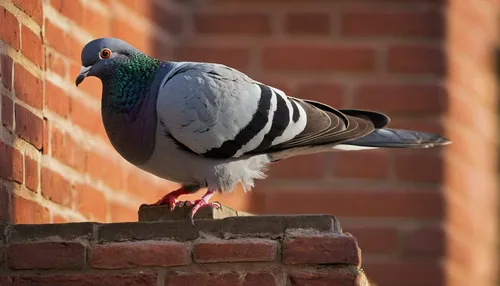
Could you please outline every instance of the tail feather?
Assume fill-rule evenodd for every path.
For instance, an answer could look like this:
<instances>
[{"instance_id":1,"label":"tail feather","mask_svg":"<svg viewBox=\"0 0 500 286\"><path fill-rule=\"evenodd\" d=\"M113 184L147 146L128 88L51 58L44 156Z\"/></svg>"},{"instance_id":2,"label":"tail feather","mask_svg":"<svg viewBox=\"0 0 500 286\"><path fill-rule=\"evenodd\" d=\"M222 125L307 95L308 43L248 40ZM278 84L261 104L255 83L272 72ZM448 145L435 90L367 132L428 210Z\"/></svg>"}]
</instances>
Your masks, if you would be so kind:
<instances>
[{"instance_id":1,"label":"tail feather","mask_svg":"<svg viewBox=\"0 0 500 286\"><path fill-rule=\"evenodd\" d=\"M439 135L424 132L386 128L380 128L382 129L377 129L373 132L361 138L351 141L343 143L345 145L350 145L370 147L406 148L427 148L451 144L450 140Z\"/></svg>"}]
</instances>

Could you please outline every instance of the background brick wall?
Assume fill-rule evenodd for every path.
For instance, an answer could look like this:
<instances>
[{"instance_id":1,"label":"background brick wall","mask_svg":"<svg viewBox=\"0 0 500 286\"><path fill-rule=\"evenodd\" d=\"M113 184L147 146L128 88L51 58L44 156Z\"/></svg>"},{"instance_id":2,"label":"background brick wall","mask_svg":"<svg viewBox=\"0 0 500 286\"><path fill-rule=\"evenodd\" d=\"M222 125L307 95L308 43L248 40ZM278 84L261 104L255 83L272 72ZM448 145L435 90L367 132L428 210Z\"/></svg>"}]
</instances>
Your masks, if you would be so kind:
<instances>
[{"instance_id":1,"label":"background brick wall","mask_svg":"<svg viewBox=\"0 0 500 286\"><path fill-rule=\"evenodd\" d=\"M37 223L93 220L103 222L135 220L140 203L151 202L177 186L140 171L121 159L108 142L100 118L100 82L90 77L77 90L73 83L80 67L79 59L81 47L92 38L111 35L128 41L148 54L166 59L219 62L239 69L257 79L282 89L292 95L323 101L339 108L373 108L391 115L391 127L446 133L455 142L449 148L425 150L379 150L366 152L320 154L283 161L273 166L268 180L259 182L253 194L244 195L241 190L214 198L234 208L262 213L329 213L339 216L345 229L356 236L364 253L364 267L371 278L383 285L462 285L469 279L490 286L496 275L496 137L496 86L492 66L492 53L496 43L498 5L486 0L405 0L264 1L222 0L191 1L87 0L0 0L1 107L0 150L0 219L17 223ZM480 241L477 246L471 246L470 241Z\"/></svg>"}]
</instances>

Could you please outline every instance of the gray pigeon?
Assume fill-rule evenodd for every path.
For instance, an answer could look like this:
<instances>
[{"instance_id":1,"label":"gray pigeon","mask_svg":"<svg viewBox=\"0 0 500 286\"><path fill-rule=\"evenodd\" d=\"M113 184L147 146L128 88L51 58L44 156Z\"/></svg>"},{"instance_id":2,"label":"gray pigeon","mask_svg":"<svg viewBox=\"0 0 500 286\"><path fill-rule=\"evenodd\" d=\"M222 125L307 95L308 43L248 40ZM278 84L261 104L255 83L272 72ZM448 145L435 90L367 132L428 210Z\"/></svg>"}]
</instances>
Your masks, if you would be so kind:
<instances>
[{"instance_id":1,"label":"gray pigeon","mask_svg":"<svg viewBox=\"0 0 500 286\"><path fill-rule=\"evenodd\" d=\"M390 119L382 113L352 109L338 110L322 103L288 96L281 90L256 81L239 71L221 64L207 63L162 61L148 56L122 40L114 38L100 38L90 42L83 48L81 56L82 68L76 79L77 86L88 76L98 77L102 82L102 117L106 132L114 148L128 161L138 167L161 178L180 183L182 187L166 195L153 205L169 205L172 210L176 206L180 195L193 193L206 186L208 190L202 198L191 203L193 207L189 217L191 221L199 208L206 206L219 208L220 204L208 202L215 192L231 192L239 182L246 192L253 187L255 179L264 179L267 164L293 156L337 150L357 150L383 147L404 148L425 148L450 144L449 140L438 135L414 131L385 128Z\"/></svg>"}]
</instances>

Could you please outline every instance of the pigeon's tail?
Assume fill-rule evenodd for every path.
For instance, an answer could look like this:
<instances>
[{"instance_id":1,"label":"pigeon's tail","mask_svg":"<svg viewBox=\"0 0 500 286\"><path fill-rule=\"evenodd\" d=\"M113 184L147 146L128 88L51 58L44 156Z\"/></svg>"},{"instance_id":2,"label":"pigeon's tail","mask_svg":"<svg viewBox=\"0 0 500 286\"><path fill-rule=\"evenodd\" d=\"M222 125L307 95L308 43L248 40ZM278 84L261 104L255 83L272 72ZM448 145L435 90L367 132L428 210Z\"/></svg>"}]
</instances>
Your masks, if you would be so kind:
<instances>
[{"instance_id":1,"label":"pigeon's tail","mask_svg":"<svg viewBox=\"0 0 500 286\"><path fill-rule=\"evenodd\" d=\"M384 147L389 148L427 148L446 145L452 143L448 139L436 134L427 133L423 132L388 128L380 128L382 129L377 129L371 133L361 138L351 141L343 143L342 145L346 145L363 147L371 147L380 148ZM364 149L366 148L359 148Z\"/></svg>"}]
</instances>

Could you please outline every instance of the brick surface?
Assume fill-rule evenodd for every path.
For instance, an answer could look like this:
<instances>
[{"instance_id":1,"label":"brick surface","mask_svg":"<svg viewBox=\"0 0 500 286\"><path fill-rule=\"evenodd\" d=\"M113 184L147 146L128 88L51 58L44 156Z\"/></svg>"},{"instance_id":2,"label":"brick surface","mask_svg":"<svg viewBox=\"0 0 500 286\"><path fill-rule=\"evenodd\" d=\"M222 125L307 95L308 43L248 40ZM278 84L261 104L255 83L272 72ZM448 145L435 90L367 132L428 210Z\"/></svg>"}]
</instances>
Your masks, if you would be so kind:
<instances>
[{"instance_id":1,"label":"brick surface","mask_svg":"<svg viewBox=\"0 0 500 286\"><path fill-rule=\"evenodd\" d=\"M52 83L46 80L45 85L45 94L44 103L45 107L63 117L68 117L70 110L70 98L63 90Z\"/></svg>"},{"instance_id":2,"label":"brick surface","mask_svg":"<svg viewBox=\"0 0 500 286\"><path fill-rule=\"evenodd\" d=\"M1 111L2 125L8 129L6 130L13 131L14 113L14 107L12 99L5 95L3 95L2 98L1 107Z\"/></svg>"},{"instance_id":3,"label":"brick surface","mask_svg":"<svg viewBox=\"0 0 500 286\"><path fill-rule=\"evenodd\" d=\"M342 85L329 82L321 82L315 81L313 82L300 84L297 89L294 93L289 93L289 95L297 96L297 97L310 100L317 101L324 103L338 109L344 107L343 93L344 95L344 89Z\"/></svg>"},{"instance_id":4,"label":"brick surface","mask_svg":"<svg viewBox=\"0 0 500 286\"><path fill-rule=\"evenodd\" d=\"M76 209L88 218L92 218L98 221L106 221L107 210L108 206L106 199L103 192L96 189L90 186L83 184L78 184L74 186L75 192L75 199Z\"/></svg>"},{"instance_id":5,"label":"brick surface","mask_svg":"<svg viewBox=\"0 0 500 286\"><path fill-rule=\"evenodd\" d=\"M83 267L85 258L85 248L82 244L74 242L36 242L32 243L14 243L9 245L7 249L7 257L10 268L18 270L25 269L78 269Z\"/></svg>"},{"instance_id":6,"label":"brick surface","mask_svg":"<svg viewBox=\"0 0 500 286\"><path fill-rule=\"evenodd\" d=\"M52 72L62 77L66 77L66 71L67 69L66 64L63 59L62 56L53 51L48 51L47 54L47 64L46 68Z\"/></svg>"},{"instance_id":7,"label":"brick surface","mask_svg":"<svg viewBox=\"0 0 500 286\"><path fill-rule=\"evenodd\" d=\"M103 180L106 184L113 188L118 189L122 188L124 184L125 179L123 175L120 171L120 168L117 163L110 160L104 156L100 154L89 152L86 163L86 172L90 174L94 178L99 180Z\"/></svg>"},{"instance_id":8,"label":"brick surface","mask_svg":"<svg viewBox=\"0 0 500 286\"><path fill-rule=\"evenodd\" d=\"M442 179L443 173L443 163L441 158L429 152L423 152L419 150L414 152L402 152L396 155L394 165L395 165L396 175L400 180L408 181L431 182L438 182Z\"/></svg>"},{"instance_id":9,"label":"brick surface","mask_svg":"<svg viewBox=\"0 0 500 286\"><path fill-rule=\"evenodd\" d=\"M2 10L0 14L0 21L3 27L0 31L0 38L6 42L10 46L15 50L19 50L20 46L20 38L19 23L15 16L4 8L1 8Z\"/></svg>"},{"instance_id":10,"label":"brick surface","mask_svg":"<svg viewBox=\"0 0 500 286\"><path fill-rule=\"evenodd\" d=\"M445 229L438 227L423 227L411 231L405 235L403 242L403 251L406 255L410 255L413 257L436 257L445 255L446 248L445 235Z\"/></svg>"},{"instance_id":11,"label":"brick surface","mask_svg":"<svg viewBox=\"0 0 500 286\"><path fill-rule=\"evenodd\" d=\"M11 212L12 222L18 224L31 224L49 223L50 219L48 209L39 205L37 202L23 198L14 194L11 201Z\"/></svg>"},{"instance_id":12,"label":"brick surface","mask_svg":"<svg viewBox=\"0 0 500 286\"><path fill-rule=\"evenodd\" d=\"M147 286L156 285L156 274L149 272L144 273L118 274L108 273L110 274L70 274L38 275L28 276L30 275L23 275L15 278L15 285L24 286L30 286L34 285L45 286L78 286L82 285L82 281L85 281L85 286Z\"/></svg>"},{"instance_id":13,"label":"brick surface","mask_svg":"<svg viewBox=\"0 0 500 286\"><path fill-rule=\"evenodd\" d=\"M357 286L366 285L364 281L364 277L361 276L359 272L352 273L352 269L344 269L340 268L332 271L322 271L318 273L301 271L293 271L289 276L292 285L303 286L318 286L327 285L350 286Z\"/></svg>"},{"instance_id":14,"label":"brick surface","mask_svg":"<svg viewBox=\"0 0 500 286\"><path fill-rule=\"evenodd\" d=\"M280 282L281 282L279 278L273 273L262 272L260 273L250 273L246 274L243 282L243 286L276 286L281 285Z\"/></svg>"},{"instance_id":15,"label":"brick surface","mask_svg":"<svg viewBox=\"0 0 500 286\"><path fill-rule=\"evenodd\" d=\"M200 263L232 262L270 261L274 261L276 259L277 251L277 242L270 240L227 241L218 240L216 241L202 241L194 243L193 252L193 258L195 262Z\"/></svg>"},{"instance_id":16,"label":"brick surface","mask_svg":"<svg viewBox=\"0 0 500 286\"><path fill-rule=\"evenodd\" d=\"M399 237L400 235L397 228L387 227L383 226L361 227L350 227L349 225L343 224L343 231L352 234L356 238L364 256L372 254L377 254L392 253L398 249L399 245Z\"/></svg>"},{"instance_id":17,"label":"brick surface","mask_svg":"<svg viewBox=\"0 0 500 286\"><path fill-rule=\"evenodd\" d=\"M41 109L43 104L43 84L41 80L27 70L21 65L16 63L14 69L14 85L16 96L21 100L25 102L34 108Z\"/></svg>"},{"instance_id":18,"label":"brick surface","mask_svg":"<svg viewBox=\"0 0 500 286\"><path fill-rule=\"evenodd\" d=\"M190 61L208 62L221 63L237 69L244 69L248 66L250 58L248 49L240 47L217 47L194 45L183 45L174 49L174 53L175 57L181 60Z\"/></svg>"},{"instance_id":19,"label":"brick surface","mask_svg":"<svg viewBox=\"0 0 500 286\"><path fill-rule=\"evenodd\" d=\"M361 254L355 238L351 236L337 235L296 236L289 232L283 245L283 262L286 264L327 264L331 263L340 264L357 265L361 265Z\"/></svg>"},{"instance_id":20,"label":"brick surface","mask_svg":"<svg viewBox=\"0 0 500 286\"><path fill-rule=\"evenodd\" d=\"M410 45L391 46L388 50L387 63L389 72L399 73L418 74L426 73L439 75L443 74L445 70L444 57L443 53L439 47Z\"/></svg>"},{"instance_id":21,"label":"brick surface","mask_svg":"<svg viewBox=\"0 0 500 286\"><path fill-rule=\"evenodd\" d=\"M336 152L333 156L333 174L338 177L358 179L381 180L385 180L389 175L390 159L387 153L381 150L368 150L370 151L348 152ZM363 169L359 167L363 165Z\"/></svg>"},{"instance_id":22,"label":"brick surface","mask_svg":"<svg viewBox=\"0 0 500 286\"><path fill-rule=\"evenodd\" d=\"M40 150L42 148L43 138L43 120L39 117L20 105L16 104L15 106L16 122L16 134L27 141L36 148Z\"/></svg>"},{"instance_id":23,"label":"brick surface","mask_svg":"<svg viewBox=\"0 0 500 286\"><path fill-rule=\"evenodd\" d=\"M269 16L265 14L241 13L220 14L216 13L196 13L193 17L193 23L196 31L203 34L233 34L240 35L251 34L255 35L264 34L269 34L271 29Z\"/></svg>"},{"instance_id":24,"label":"brick surface","mask_svg":"<svg viewBox=\"0 0 500 286\"><path fill-rule=\"evenodd\" d=\"M2 81L3 86L8 89L10 90L12 86L13 64L12 58L10 56L6 55L0 55L0 77Z\"/></svg>"},{"instance_id":25,"label":"brick surface","mask_svg":"<svg viewBox=\"0 0 500 286\"><path fill-rule=\"evenodd\" d=\"M106 245L99 245L92 247L90 251L89 262L92 267L102 269L111 269L128 268L146 266L161 266L165 267L172 266L186 265L190 263L189 253L185 244L176 242L127 242L123 243L117 243Z\"/></svg>"},{"instance_id":26,"label":"brick surface","mask_svg":"<svg viewBox=\"0 0 500 286\"><path fill-rule=\"evenodd\" d=\"M324 72L328 71L347 72L366 72L374 70L375 60L375 52L372 48L366 47L351 47L320 45L316 46L308 45L273 45L275 46L264 47L262 54L262 65L266 68L271 70L290 71L311 71ZM396 52L396 56L400 56Z\"/></svg>"},{"instance_id":27,"label":"brick surface","mask_svg":"<svg viewBox=\"0 0 500 286\"><path fill-rule=\"evenodd\" d=\"M285 29L288 33L295 34L327 34L331 31L330 24L330 15L326 13L288 13L285 18Z\"/></svg>"},{"instance_id":28,"label":"brick surface","mask_svg":"<svg viewBox=\"0 0 500 286\"><path fill-rule=\"evenodd\" d=\"M35 22L41 26L43 17L42 0L22 1L24 0L13 0L14 5L21 9L23 11L30 16Z\"/></svg>"},{"instance_id":29,"label":"brick surface","mask_svg":"<svg viewBox=\"0 0 500 286\"><path fill-rule=\"evenodd\" d=\"M0 142L0 157L3 158L2 161L5 164L0 164L0 177L16 181L16 182L21 183L23 182L23 155L16 149L12 147L1 141Z\"/></svg>"},{"instance_id":30,"label":"brick surface","mask_svg":"<svg viewBox=\"0 0 500 286\"><path fill-rule=\"evenodd\" d=\"M10 191L3 186L0 186L0 222L7 222L5 223L11 222L11 216L10 212L9 207L11 200L11 195ZM1 259L0 257L0 264L2 260L3 262L3 254Z\"/></svg>"},{"instance_id":31,"label":"brick surface","mask_svg":"<svg viewBox=\"0 0 500 286\"><path fill-rule=\"evenodd\" d=\"M43 69L45 65L45 47L42 42L41 35L38 35L25 26L22 26L21 34L22 36L22 43L21 52L31 61L39 67Z\"/></svg>"},{"instance_id":32,"label":"brick surface","mask_svg":"<svg viewBox=\"0 0 500 286\"><path fill-rule=\"evenodd\" d=\"M56 203L68 206L71 202L71 183L63 175L56 172L46 167L42 167L41 172L41 191L43 196L48 199Z\"/></svg>"},{"instance_id":33,"label":"brick surface","mask_svg":"<svg viewBox=\"0 0 500 286\"><path fill-rule=\"evenodd\" d=\"M241 285L241 279L239 274L234 272L225 272L197 273L178 272L167 276L165 283L166 286L187 285L191 284L192 285L219 286L237 286Z\"/></svg>"},{"instance_id":34,"label":"brick surface","mask_svg":"<svg viewBox=\"0 0 500 286\"><path fill-rule=\"evenodd\" d=\"M35 191L37 190L39 183L39 177L40 179L39 173L38 166L39 168L38 162L34 159L30 158L29 156L25 155L24 159L25 173L25 184L30 190Z\"/></svg>"}]
</instances>

